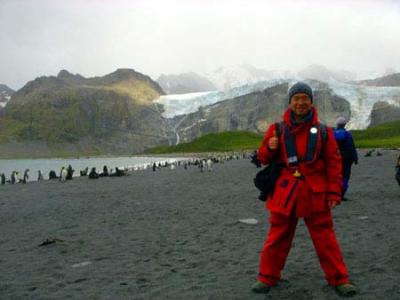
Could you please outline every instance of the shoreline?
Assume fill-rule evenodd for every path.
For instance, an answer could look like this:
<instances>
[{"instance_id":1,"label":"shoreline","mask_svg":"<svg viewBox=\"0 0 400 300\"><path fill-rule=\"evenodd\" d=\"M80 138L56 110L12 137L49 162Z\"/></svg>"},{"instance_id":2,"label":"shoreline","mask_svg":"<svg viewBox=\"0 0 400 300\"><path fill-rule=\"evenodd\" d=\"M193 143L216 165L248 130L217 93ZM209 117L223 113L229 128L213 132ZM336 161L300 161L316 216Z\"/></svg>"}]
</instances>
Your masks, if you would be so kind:
<instances>
[{"instance_id":1,"label":"shoreline","mask_svg":"<svg viewBox=\"0 0 400 300\"><path fill-rule=\"evenodd\" d=\"M240 150L224 151L218 152L214 151L200 152L192 152L188 153L186 152L182 152L159 154L144 153L132 154L110 155L96 155L90 156L83 155L77 156L73 155L69 156L60 156L26 157L22 157L18 156L14 157L10 156L2 157L0 154L0 160L20 160L27 159L25 160L48 159L80 159L99 158L103 158L134 157L178 157L176 156L185 157L189 157L193 156L196 157L207 156L217 154L228 154L237 153L250 152L253 150L242 150L238 149Z\"/></svg>"},{"instance_id":2,"label":"shoreline","mask_svg":"<svg viewBox=\"0 0 400 300\"><path fill-rule=\"evenodd\" d=\"M102 158L135 157L192 157L207 157L211 155L225 155L241 153L250 153L256 149L236 149L238 150L216 151L192 152L184 152L166 153L162 154L158 153L157 154L145 153L129 154L111 155L107 154L95 155L78 155L56 156L37 156L33 157L21 156L6 156L2 157L0 154L0 160L19 160L54 159L79 159ZM368 147L364 148L355 148L359 151L366 151L375 149L381 151L400 151L400 147Z\"/></svg>"},{"instance_id":3,"label":"shoreline","mask_svg":"<svg viewBox=\"0 0 400 300\"><path fill-rule=\"evenodd\" d=\"M186 164L193 164L200 161L210 159L218 161L222 161L234 158L248 158L251 152L208 152L203 154L197 153L158 155L152 156L148 155L116 157L102 157L78 158L65 159L61 158L41 159L24 159L0 160L0 175L4 174L6 177L6 184L11 184L35 182L45 180L50 180L50 172L54 171L53 179L59 178L61 168L71 166L74 171L72 177L75 178L88 176L80 173L86 169L86 174L94 167L99 175L103 172L104 167L107 167L108 171L112 173L117 169L122 170L128 174L138 171L142 171L150 168L155 164L159 167L168 167L172 165L177 166ZM15 183L12 183L11 177L13 172L17 172L17 178ZM29 169L27 182L23 182L24 172ZM43 178L40 180L37 175L40 170ZM111 176L106 174L104 177Z\"/></svg>"}]
</instances>

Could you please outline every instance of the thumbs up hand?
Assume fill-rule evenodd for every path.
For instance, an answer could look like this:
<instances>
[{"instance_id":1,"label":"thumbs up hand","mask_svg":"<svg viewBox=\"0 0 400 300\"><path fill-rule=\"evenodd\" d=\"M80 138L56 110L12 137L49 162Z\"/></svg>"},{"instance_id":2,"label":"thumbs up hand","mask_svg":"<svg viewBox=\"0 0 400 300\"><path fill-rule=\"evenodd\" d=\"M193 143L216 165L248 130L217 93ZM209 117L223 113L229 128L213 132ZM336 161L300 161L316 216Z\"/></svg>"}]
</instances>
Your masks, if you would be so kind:
<instances>
[{"instance_id":1,"label":"thumbs up hand","mask_svg":"<svg viewBox=\"0 0 400 300\"><path fill-rule=\"evenodd\" d=\"M268 148L271 150L276 150L278 148L279 144L279 140L278 138L276 128L273 133L273 135L268 141Z\"/></svg>"}]
</instances>

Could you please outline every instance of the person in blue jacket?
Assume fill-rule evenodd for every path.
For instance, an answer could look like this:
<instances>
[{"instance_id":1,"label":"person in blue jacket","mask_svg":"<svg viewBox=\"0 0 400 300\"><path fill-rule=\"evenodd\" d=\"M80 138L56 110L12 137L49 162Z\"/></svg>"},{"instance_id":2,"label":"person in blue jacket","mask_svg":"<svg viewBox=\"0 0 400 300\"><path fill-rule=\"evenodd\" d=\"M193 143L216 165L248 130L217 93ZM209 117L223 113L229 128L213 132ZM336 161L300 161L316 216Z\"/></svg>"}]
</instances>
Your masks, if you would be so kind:
<instances>
[{"instance_id":1,"label":"person in blue jacket","mask_svg":"<svg viewBox=\"0 0 400 300\"><path fill-rule=\"evenodd\" d=\"M358 164L358 156L351 133L345 129L347 122L344 117L338 117L336 121L336 127L334 130L334 135L340 151L342 159L342 200L344 201L348 200L344 196L348 188L348 184L350 179L351 173L351 167L353 163Z\"/></svg>"},{"instance_id":2,"label":"person in blue jacket","mask_svg":"<svg viewBox=\"0 0 400 300\"><path fill-rule=\"evenodd\" d=\"M396 169L396 174L395 176L396 180L400 186L400 154L397 160Z\"/></svg>"}]
</instances>

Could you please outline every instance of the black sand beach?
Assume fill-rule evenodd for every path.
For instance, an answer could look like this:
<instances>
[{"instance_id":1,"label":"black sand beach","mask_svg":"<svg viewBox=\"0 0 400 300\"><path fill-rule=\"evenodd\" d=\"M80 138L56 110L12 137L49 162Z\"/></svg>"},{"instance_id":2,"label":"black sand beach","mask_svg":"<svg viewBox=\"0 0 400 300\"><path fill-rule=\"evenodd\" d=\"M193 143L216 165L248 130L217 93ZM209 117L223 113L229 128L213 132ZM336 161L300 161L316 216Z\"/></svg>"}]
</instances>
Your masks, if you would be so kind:
<instances>
[{"instance_id":1,"label":"black sand beach","mask_svg":"<svg viewBox=\"0 0 400 300\"><path fill-rule=\"evenodd\" d=\"M292 249L283 274L285 279L267 296L254 294L249 290L257 276L259 255L268 227L268 216L263 203L257 200L258 192L251 182L257 170L246 158L214 165L213 172L200 172L198 168L163 169L154 173L150 170L137 172L125 177L96 179L76 178L65 183L56 181L0 186L0 299L298 299L340 299L326 284L305 225L300 220ZM387 150L381 156L363 157L364 151L360 151L360 164L354 167L348 196L351 200L334 209L335 228L352 279L361 291L354 299L400 299L400 188L394 178L394 166L399 152ZM237 222L244 218L256 218L260 222L256 225L248 225ZM40 246L47 239L55 243Z\"/></svg>"}]
</instances>

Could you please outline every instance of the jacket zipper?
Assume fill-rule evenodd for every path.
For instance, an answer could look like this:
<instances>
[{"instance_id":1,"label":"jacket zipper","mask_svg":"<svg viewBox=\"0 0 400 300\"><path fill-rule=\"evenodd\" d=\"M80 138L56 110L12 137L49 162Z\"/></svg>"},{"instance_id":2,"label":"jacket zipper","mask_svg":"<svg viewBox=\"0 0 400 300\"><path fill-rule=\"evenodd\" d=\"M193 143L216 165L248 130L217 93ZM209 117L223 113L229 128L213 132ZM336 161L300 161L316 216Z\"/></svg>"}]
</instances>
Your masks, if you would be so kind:
<instances>
[{"instance_id":1,"label":"jacket zipper","mask_svg":"<svg viewBox=\"0 0 400 300\"><path fill-rule=\"evenodd\" d=\"M296 179L296 180L286 200L285 199L284 207L286 208L290 199L291 198L296 187L298 183L298 179Z\"/></svg>"}]
</instances>

